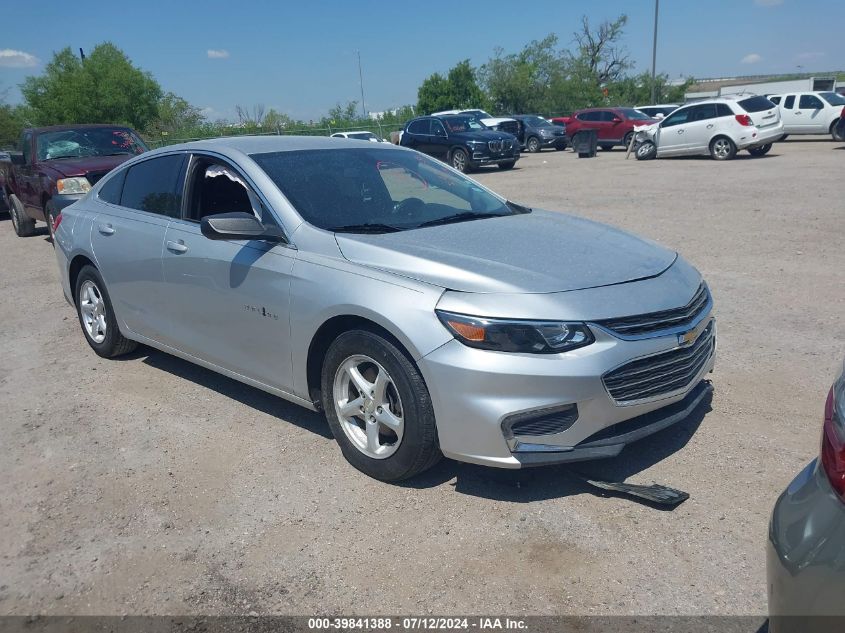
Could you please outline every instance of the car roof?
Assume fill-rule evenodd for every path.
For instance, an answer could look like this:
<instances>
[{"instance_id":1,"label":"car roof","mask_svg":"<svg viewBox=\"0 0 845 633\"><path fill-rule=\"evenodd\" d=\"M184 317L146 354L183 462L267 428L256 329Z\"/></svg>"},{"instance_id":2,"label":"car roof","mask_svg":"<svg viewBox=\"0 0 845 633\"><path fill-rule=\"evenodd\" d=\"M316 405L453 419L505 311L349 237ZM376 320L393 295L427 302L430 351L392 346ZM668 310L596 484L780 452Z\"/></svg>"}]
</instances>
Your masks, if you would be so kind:
<instances>
[{"instance_id":1,"label":"car roof","mask_svg":"<svg viewBox=\"0 0 845 633\"><path fill-rule=\"evenodd\" d=\"M335 139L324 136L288 136L267 135L263 136L243 136L221 137L187 142L177 145L166 146L154 151L158 153L166 151L183 150L195 150L218 151L222 153L226 153L233 150L245 154L254 154L289 151L306 150L337 150L339 146ZM371 141L348 139L350 143L360 143L364 146L371 147ZM385 149L395 148L402 149L397 146L383 144Z\"/></svg>"}]
</instances>

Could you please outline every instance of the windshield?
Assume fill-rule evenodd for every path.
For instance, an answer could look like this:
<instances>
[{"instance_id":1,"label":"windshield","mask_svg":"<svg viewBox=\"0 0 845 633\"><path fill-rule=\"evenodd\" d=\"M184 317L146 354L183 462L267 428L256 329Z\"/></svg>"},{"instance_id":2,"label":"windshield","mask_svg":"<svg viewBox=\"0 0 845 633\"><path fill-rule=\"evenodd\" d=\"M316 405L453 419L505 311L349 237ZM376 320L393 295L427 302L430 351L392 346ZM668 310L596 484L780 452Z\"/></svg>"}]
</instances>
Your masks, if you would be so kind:
<instances>
[{"instance_id":1,"label":"windshield","mask_svg":"<svg viewBox=\"0 0 845 633\"><path fill-rule=\"evenodd\" d=\"M378 140L377 136L371 132L361 132L359 133L348 133L347 138L358 140Z\"/></svg>"},{"instance_id":2,"label":"windshield","mask_svg":"<svg viewBox=\"0 0 845 633\"><path fill-rule=\"evenodd\" d=\"M651 118L638 110L631 108L620 108L619 111L623 113L627 119L632 120L648 120Z\"/></svg>"},{"instance_id":3,"label":"windshield","mask_svg":"<svg viewBox=\"0 0 845 633\"><path fill-rule=\"evenodd\" d=\"M821 97L831 105L836 106L845 106L845 96L834 92L823 92L819 93Z\"/></svg>"},{"instance_id":4,"label":"windshield","mask_svg":"<svg viewBox=\"0 0 845 633\"><path fill-rule=\"evenodd\" d=\"M524 213L530 210L506 202L471 180L446 167L441 163L416 152L373 147L290 151L256 154L250 156L269 176L305 220L316 227L337 232L376 233L416 229L423 226Z\"/></svg>"},{"instance_id":5,"label":"windshield","mask_svg":"<svg viewBox=\"0 0 845 633\"><path fill-rule=\"evenodd\" d=\"M40 161L64 158L72 158L98 156L127 155L137 155L148 149L142 141L128 128L102 128L98 127L42 133L37 136L37 157Z\"/></svg>"},{"instance_id":6,"label":"windshield","mask_svg":"<svg viewBox=\"0 0 845 633\"><path fill-rule=\"evenodd\" d=\"M483 130L487 128L479 121L475 118L470 116L451 116L441 118L441 120L449 131L454 133L465 132L473 130Z\"/></svg>"},{"instance_id":7,"label":"windshield","mask_svg":"<svg viewBox=\"0 0 845 633\"><path fill-rule=\"evenodd\" d=\"M527 126L534 127L547 127L552 125L549 121L541 117L537 116L524 117L523 121Z\"/></svg>"}]
</instances>

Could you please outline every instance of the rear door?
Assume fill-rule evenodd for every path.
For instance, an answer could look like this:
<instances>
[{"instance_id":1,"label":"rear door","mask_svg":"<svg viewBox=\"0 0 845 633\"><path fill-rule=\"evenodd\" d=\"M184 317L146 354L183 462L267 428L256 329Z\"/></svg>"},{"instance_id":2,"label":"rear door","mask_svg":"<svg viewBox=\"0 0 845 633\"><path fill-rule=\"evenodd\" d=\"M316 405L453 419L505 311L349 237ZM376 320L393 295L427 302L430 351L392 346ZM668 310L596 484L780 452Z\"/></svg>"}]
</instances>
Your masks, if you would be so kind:
<instances>
[{"instance_id":1,"label":"rear door","mask_svg":"<svg viewBox=\"0 0 845 633\"><path fill-rule=\"evenodd\" d=\"M186 198L182 217L173 220L167 229L163 249L164 296L172 317L170 345L198 359L275 388L290 392L292 384L289 308L290 286L296 250L288 245L254 240L211 240L202 235L199 222L203 217L230 212L254 213L265 224L278 224L255 188L243 173L223 158L212 154L195 154L191 159L187 177Z\"/></svg>"},{"instance_id":2,"label":"rear door","mask_svg":"<svg viewBox=\"0 0 845 633\"><path fill-rule=\"evenodd\" d=\"M802 113L798 107L798 95L794 94L787 94L783 96L783 100L780 105L781 117L784 127L784 133L801 133L803 125Z\"/></svg>"},{"instance_id":3,"label":"rear door","mask_svg":"<svg viewBox=\"0 0 845 633\"><path fill-rule=\"evenodd\" d=\"M451 143L446 130L442 121L436 119L432 119L431 124L429 140L425 152L426 153L445 161L447 158L449 148Z\"/></svg>"},{"instance_id":4,"label":"rear door","mask_svg":"<svg viewBox=\"0 0 845 633\"><path fill-rule=\"evenodd\" d=\"M425 118L412 121L403 135L401 143L402 145L428 154L431 146L430 138L431 134L431 119Z\"/></svg>"},{"instance_id":5,"label":"rear door","mask_svg":"<svg viewBox=\"0 0 845 633\"><path fill-rule=\"evenodd\" d=\"M180 209L186 157L184 153L173 153L144 160L116 173L100 191L98 210L91 233L92 249L105 282L116 314L129 331L156 341L165 342L169 331L168 308L164 299L163 286L162 251L167 227L170 221L178 215Z\"/></svg>"}]
</instances>

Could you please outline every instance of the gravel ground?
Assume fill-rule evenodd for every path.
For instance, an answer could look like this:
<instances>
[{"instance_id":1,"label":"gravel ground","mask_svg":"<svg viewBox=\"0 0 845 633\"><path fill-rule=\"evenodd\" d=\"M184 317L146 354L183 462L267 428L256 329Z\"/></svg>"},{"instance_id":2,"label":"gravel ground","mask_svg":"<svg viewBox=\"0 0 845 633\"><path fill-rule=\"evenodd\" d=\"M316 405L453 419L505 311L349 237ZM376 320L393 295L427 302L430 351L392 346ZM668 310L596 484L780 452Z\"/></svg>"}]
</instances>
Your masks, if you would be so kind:
<instances>
[{"instance_id":1,"label":"gravel ground","mask_svg":"<svg viewBox=\"0 0 845 633\"><path fill-rule=\"evenodd\" d=\"M484 171L477 179L527 205L569 210L637 232L680 251L705 273L715 296L720 338L712 404L692 419L630 447L617 458L578 467L578 471L640 483L659 482L689 491L691 498L671 513L593 492L563 467L501 472L447 461L409 484L389 485L370 480L345 464L320 415L147 348L118 362L100 359L87 348L73 311L62 298L52 248L45 236L17 239L7 218L0 219L0 328L0 614L395 614L399 613L618 614L762 614L765 610L764 548L768 515L777 494L818 449L823 399L843 355L845 290L841 180L845 148L821 139L778 143L767 158L718 163L704 158L635 162L618 150L580 161L570 152L527 155L512 172Z\"/></svg>"}]
</instances>

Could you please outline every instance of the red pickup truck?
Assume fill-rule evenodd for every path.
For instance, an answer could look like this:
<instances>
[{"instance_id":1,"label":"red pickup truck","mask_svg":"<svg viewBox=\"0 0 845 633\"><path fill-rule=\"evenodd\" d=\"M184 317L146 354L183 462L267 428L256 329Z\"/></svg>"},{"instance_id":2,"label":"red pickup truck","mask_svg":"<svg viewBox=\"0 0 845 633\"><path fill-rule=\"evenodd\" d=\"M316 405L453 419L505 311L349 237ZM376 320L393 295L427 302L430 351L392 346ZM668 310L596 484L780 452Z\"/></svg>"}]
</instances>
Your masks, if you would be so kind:
<instances>
[{"instance_id":1,"label":"red pickup truck","mask_svg":"<svg viewBox=\"0 0 845 633\"><path fill-rule=\"evenodd\" d=\"M63 125L57 126L25 129L22 134L20 146L22 153L11 153L10 161L0 166L0 189L8 206L14 230L19 237L34 235L36 221L46 222L52 238L54 219L62 209L83 197L99 179L119 164L149 149L131 128L111 125Z\"/></svg>"}]
</instances>

